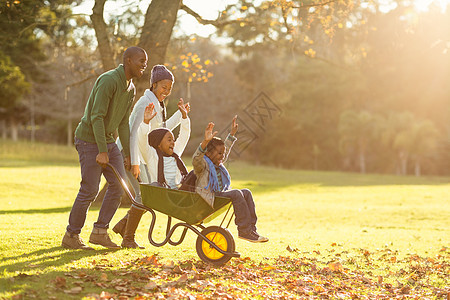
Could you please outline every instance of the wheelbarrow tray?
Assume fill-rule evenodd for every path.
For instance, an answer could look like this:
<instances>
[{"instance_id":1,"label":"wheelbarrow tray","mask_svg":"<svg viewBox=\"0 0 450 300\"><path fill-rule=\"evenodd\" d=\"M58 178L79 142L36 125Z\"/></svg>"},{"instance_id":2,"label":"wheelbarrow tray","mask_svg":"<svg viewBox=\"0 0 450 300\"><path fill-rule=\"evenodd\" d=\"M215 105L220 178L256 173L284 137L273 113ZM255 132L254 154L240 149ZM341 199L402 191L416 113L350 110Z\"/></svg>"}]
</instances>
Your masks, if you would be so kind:
<instances>
[{"instance_id":1,"label":"wheelbarrow tray","mask_svg":"<svg viewBox=\"0 0 450 300\"><path fill-rule=\"evenodd\" d=\"M214 206L213 208L197 193L172 189L145 184L140 184L140 188L143 205L162 213L183 221L190 225L194 225L202 223L207 223L223 212L226 211L231 204L231 200L229 198L221 197L215 197Z\"/></svg>"}]
</instances>

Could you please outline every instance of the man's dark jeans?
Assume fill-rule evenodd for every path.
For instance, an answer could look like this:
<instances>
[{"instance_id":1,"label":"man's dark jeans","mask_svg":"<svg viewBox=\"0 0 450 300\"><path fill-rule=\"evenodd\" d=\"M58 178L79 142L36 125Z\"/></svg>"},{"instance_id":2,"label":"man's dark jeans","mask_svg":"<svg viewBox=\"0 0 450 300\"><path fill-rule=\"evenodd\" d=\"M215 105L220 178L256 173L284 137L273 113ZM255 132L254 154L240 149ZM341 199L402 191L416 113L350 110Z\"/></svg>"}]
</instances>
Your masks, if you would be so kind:
<instances>
[{"instance_id":1,"label":"man's dark jeans","mask_svg":"<svg viewBox=\"0 0 450 300\"><path fill-rule=\"evenodd\" d=\"M72 208L69 218L69 224L67 227L67 231L78 235L85 223L88 209L98 193L101 176L103 174L109 184L101 206L97 222L93 223L95 228L108 228L111 220L120 204L120 196L124 193L119 182L111 169L107 168L103 169L96 161L96 157L99 153L98 148L96 143L88 143L75 137L75 145L78 152L82 178L79 191ZM125 170L122 155L115 142L107 144L108 150L109 161L118 171L122 178L126 178Z\"/></svg>"},{"instance_id":2,"label":"man's dark jeans","mask_svg":"<svg viewBox=\"0 0 450 300\"><path fill-rule=\"evenodd\" d=\"M247 233L251 231L256 231L256 226L257 218L255 209L255 205L253 199L251 191L247 189L237 190L239 189L228 190L230 191L220 192L216 192L216 196L226 197L231 199L234 208L235 216L235 223L238 227L238 231L243 233Z\"/></svg>"}]
</instances>

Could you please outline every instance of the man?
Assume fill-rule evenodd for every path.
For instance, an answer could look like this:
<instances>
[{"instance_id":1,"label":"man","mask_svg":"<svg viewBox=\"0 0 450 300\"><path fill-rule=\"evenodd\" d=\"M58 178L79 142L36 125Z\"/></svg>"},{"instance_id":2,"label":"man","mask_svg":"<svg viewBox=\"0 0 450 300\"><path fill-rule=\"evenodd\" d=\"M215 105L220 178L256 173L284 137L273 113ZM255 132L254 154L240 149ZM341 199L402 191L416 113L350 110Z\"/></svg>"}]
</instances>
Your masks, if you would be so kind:
<instances>
[{"instance_id":1,"label":"man","mask_svg":"<svg viewBox=\"0 0 450 300\"><path fill-rule=\"evenodd\" d=\"M90 246L85 245L79 235L86 219L87 212L91 203L98 193L101 176L103 174L109 185L102 203L97 221L90 236L89 242L113 249L121 247L111 241L107 232L110 222L120 203L120 198L123 192L119 182L110 168L105 168L108 162L117 169L122 177L126 178L124 162L128 169L130 164L129 129L129 117L135 94L135 89L132 79L141 77L147 66L148 54L140 47L130 47L123 53L123 63L116 68L101 75L95 83L87 103L84 114L75 132L75 145L79 155L82 179L80 185L80 189L73 205L69 218L69 223L62 241L62 246L66 248L92 250ZM113 135L117 130L123 147L124 159L116 144Z\"/></svg>"}]
</instances>

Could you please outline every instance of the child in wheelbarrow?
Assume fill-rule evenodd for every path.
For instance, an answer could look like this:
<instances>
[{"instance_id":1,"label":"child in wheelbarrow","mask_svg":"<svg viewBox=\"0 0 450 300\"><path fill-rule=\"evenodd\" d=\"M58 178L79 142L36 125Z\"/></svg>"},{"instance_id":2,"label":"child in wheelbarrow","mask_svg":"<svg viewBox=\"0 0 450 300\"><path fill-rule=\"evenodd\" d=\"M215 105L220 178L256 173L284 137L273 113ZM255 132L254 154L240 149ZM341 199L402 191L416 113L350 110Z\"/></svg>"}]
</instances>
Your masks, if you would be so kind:
<instances>
[{"instance_id":1,"label":"child in wheelbarrow","mask_svg":"<svg viewBox=\"0 0 450 300\"><path fill-rule=\"evenodd\" d=\"M230 198L235 212L235 222L237 226L239 238L256 243L267 242L268 238L259 235L256 230L256 225L257 219L254 202L251 191L247 189L229 189L231 180L229 173L223 164L226 160L233 144L237 139L235 135L238 129L237 116L234 116L232 123L231 132L224 141L216 137L217 131L213 132L214 124L210 123L206 126L204 139L194 154L192 163L194 168L194 172L197 177L195 190L209 205L213 206L214 202L214 197L218 196Z\"/></svg>"},{"instance_id":2,"label":"child in wheelbarrow","mask_svg":"<svg viewBox=\"0 0 450 300\"><path fill-rule=\"evenodd\" d=\"M190 119L187 117L190 110L189 104L184 104L182 99L178 104L178 108L182 115L179 135L176 142L172 131L166 128L157 128L152 130L152 125L150 121L156 116L155 106L152 102L145 108L144 115L144 119L137 130L137 137L143 160L146 165L151 179L158 181L152 184L170 188L176 188L180 183L183 176L187 175L187 170L180 157L186 146L190 136ZM127 248L144 248L135 242L135 233L141 218L145 211L132 205L128 213L128 218L123 238L122 247Z\"/></svg>"}]
</instances>

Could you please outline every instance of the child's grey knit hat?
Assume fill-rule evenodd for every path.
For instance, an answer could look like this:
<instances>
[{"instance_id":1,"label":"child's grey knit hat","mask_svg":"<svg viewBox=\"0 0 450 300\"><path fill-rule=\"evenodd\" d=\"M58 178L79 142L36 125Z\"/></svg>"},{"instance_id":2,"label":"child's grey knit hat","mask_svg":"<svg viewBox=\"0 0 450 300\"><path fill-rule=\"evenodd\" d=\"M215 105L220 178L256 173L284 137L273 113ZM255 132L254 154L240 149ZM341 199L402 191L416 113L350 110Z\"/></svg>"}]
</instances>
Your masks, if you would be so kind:
<instances>
[{"instance_id":1,"label":"child's grey knit hat","mask_svg":"<svg viewBox=\"0 0 450 300\"><path fill-rule=\"evenodd\" d=\"M151 73L150 84L152 87L153 83L155 83L162 80L167 79L171 80L172 82L174 81L174 77L170 70L169 70L163 65L155 65L152 69Z\"/></svg>"}]
</instances>

